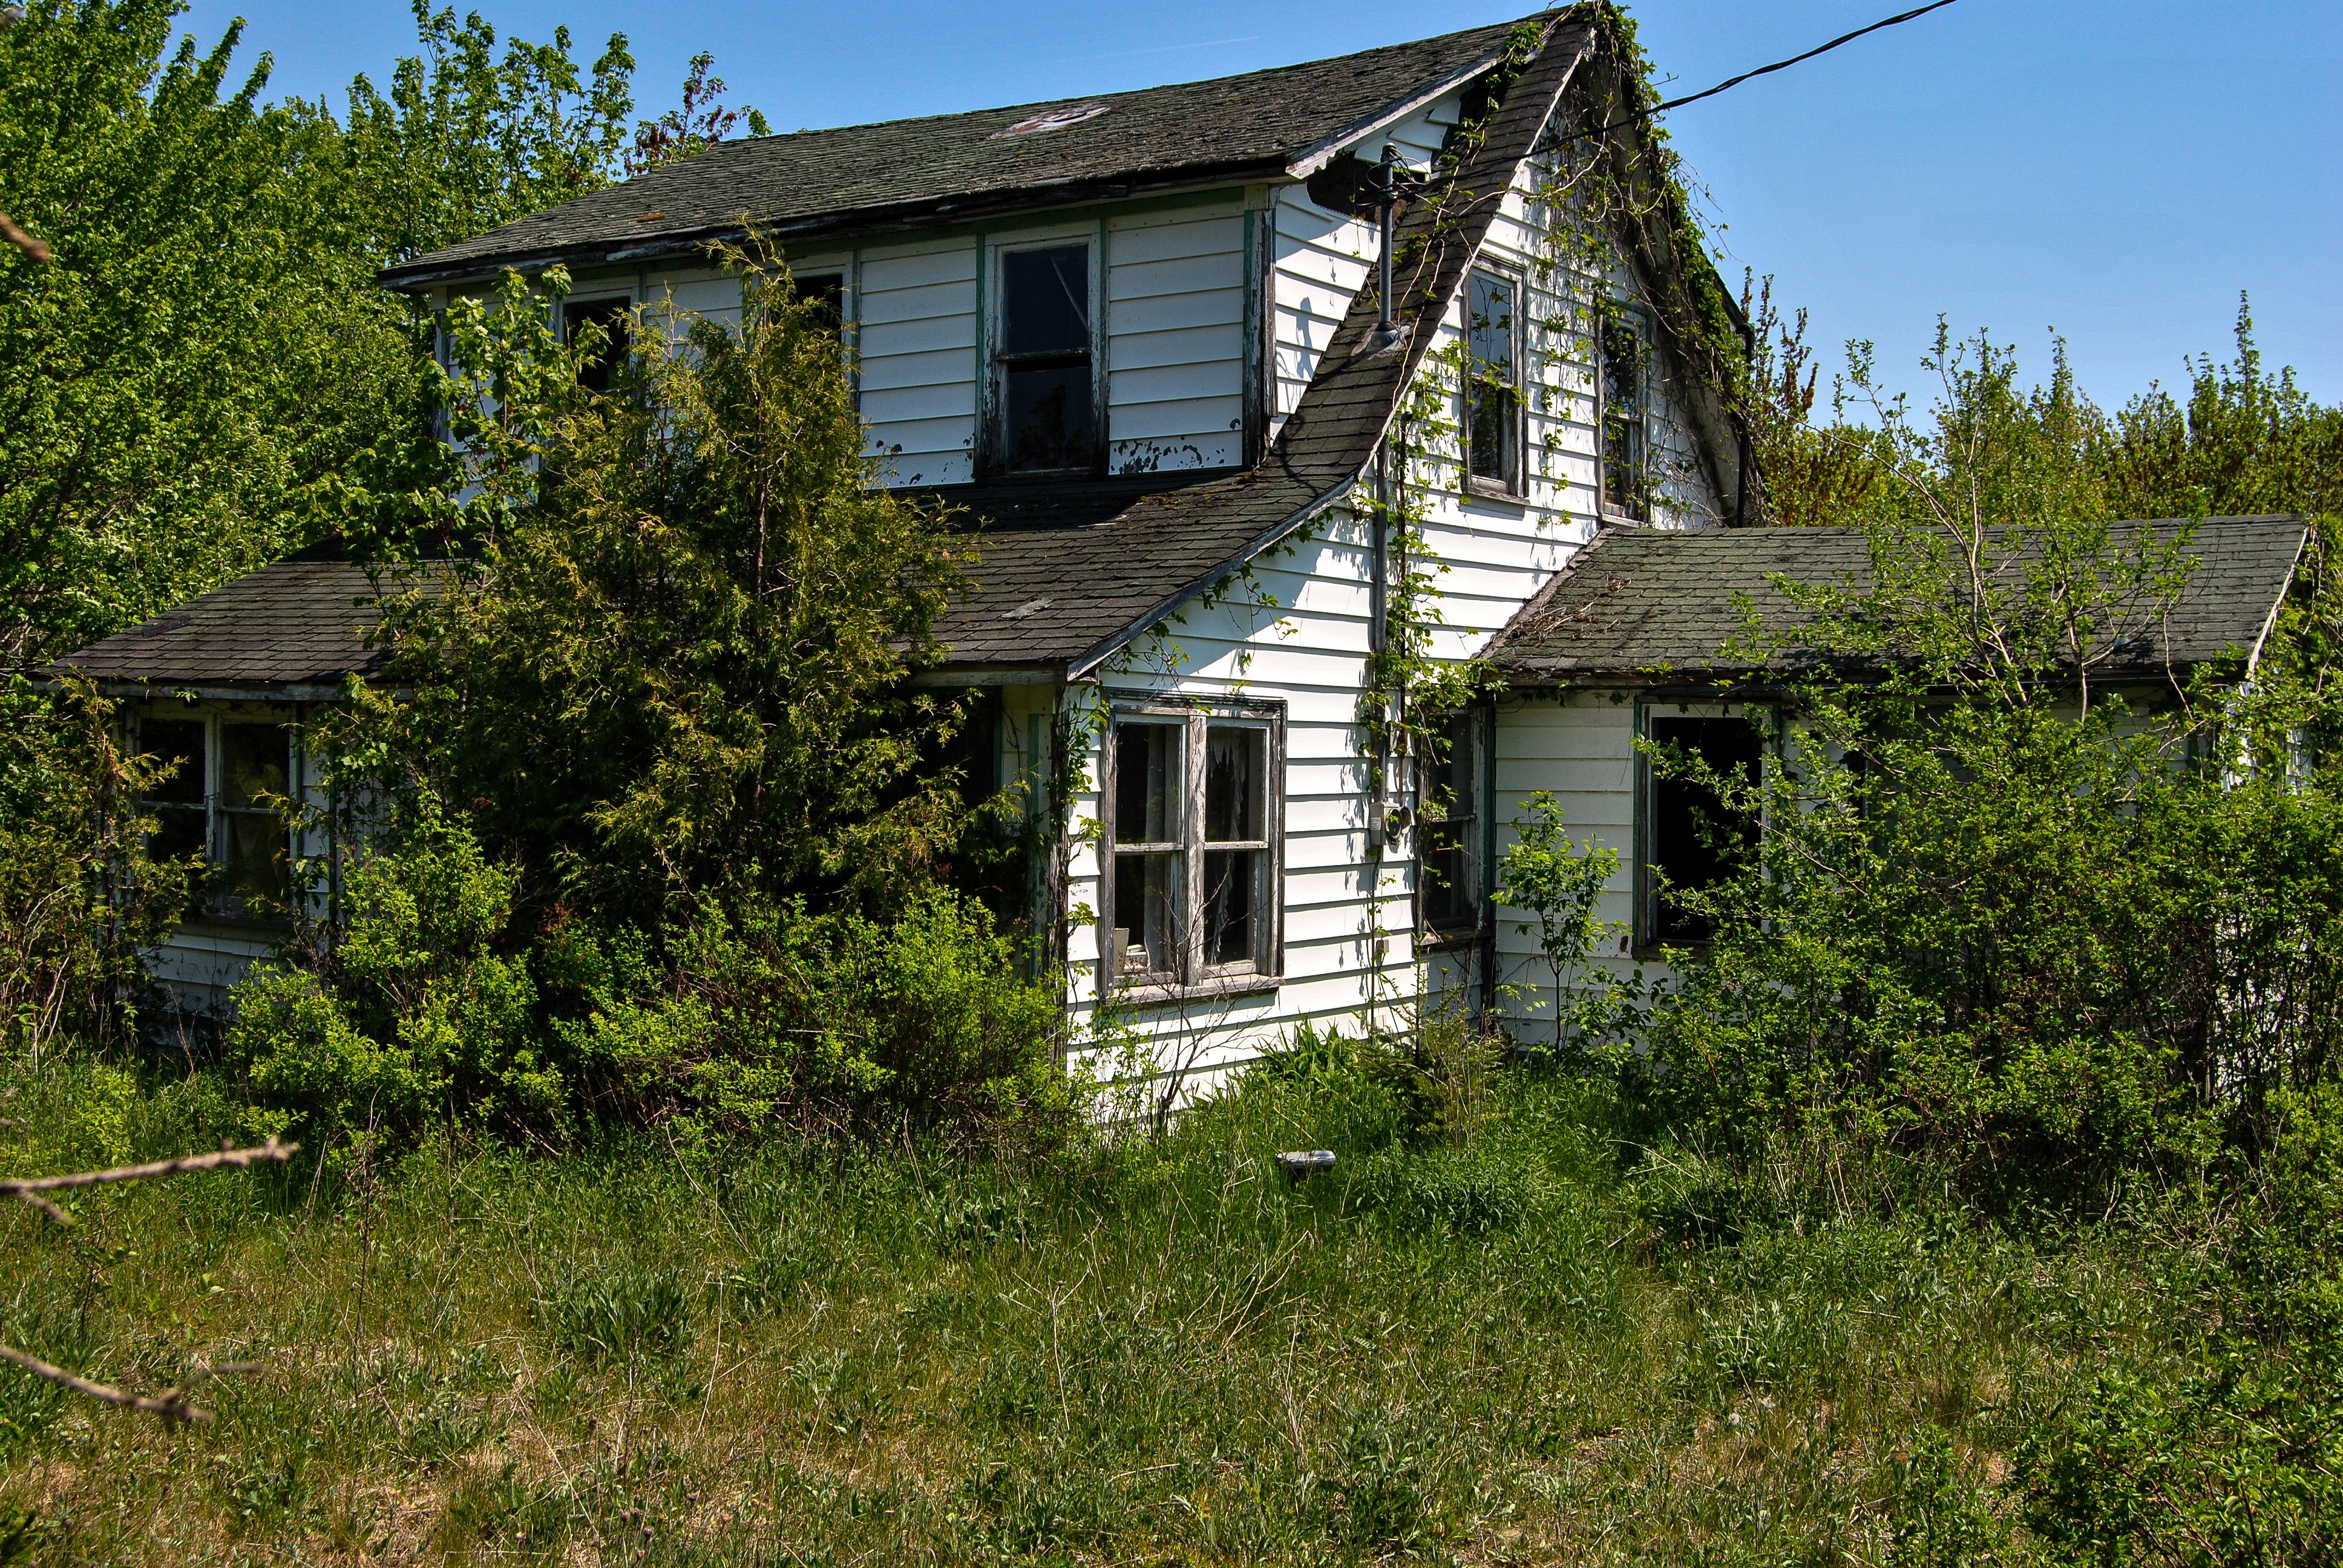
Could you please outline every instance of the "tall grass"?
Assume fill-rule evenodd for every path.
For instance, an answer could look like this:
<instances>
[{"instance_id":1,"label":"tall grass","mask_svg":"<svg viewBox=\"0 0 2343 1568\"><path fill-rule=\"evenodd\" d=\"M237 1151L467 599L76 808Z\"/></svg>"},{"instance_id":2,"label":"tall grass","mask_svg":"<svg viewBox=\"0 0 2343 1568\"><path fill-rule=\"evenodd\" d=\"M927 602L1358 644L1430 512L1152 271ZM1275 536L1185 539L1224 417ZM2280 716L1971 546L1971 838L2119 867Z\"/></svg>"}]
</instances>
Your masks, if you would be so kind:
<instances>
[{"instance_id":1,"label":"tall grass","mask_svg":"<svg viewBox=\"0 0 2343 1568\"><path fill-rule=\"evenodd\" d=\"M1037 1163L921 1145L804 1140L689 1156L651 1135L558 1156L443 1145L332 1191L297 1172L209 1177L88 1197L71 1232L31 1212L0 1214L0 1336L151 1392L208 1363L258 1360L266 1372L204 1385L218 1423L175 1431L0 1374L0 1560L134 1564L201 1561L733 1563L892 1562L1353 1563L1392 1559L1708 1563L1956 1561L1972 1549L2017 1553L2007 1455L2085 1378L2118 1361L2152 1372L2199 1283L2186 1240L2151 1247L2118 1227L2032 1241L1926 1213L1700 1241L1657 1179L1624 1175L1603 1093L1561 1079L1499 1072L1470 1129L1423 1138L1417 1101L1332 1050L1262 1073L1157 1140L1124 1139ZM234 1111L209 1080L147 1082L126 1105L90 1067L65 1064L0 1081L0 1152L16 1169L70 1161L104 1134L142 1154L214 1141ZM1271 1156L1302 1145L1338 1151L1332 1173L1289 1186Z\"/></svg>"}]
</instances>

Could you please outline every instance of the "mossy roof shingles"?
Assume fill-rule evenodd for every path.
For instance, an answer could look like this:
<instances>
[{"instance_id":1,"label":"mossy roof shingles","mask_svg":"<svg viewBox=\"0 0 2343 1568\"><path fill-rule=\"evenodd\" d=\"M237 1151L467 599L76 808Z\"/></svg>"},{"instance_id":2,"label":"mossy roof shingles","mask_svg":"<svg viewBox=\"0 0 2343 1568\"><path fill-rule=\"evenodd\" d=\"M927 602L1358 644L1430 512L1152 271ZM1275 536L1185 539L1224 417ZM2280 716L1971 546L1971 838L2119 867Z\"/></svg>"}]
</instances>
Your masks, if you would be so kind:
<instances>
[{"instance_id":1,"label":"mossy roof shingles","mask_svg":"<svg viewBox=\"0 0 2343 1568\"><path fill-rule=\"evenodd\" d=\"M1334 58L1217 79L1085 97L729 142L384 271L384 281L399 287L563 261L575 265L687 254L714 236L739 234L745 217L788 243L820 233L969 218L990 211L1128 196L1141 190L1281 176L1298 158L1437 86L1475 75L1503 53L1513 25L1503 23ZM1056 110L1074 122L1023 134L1001 133Z\"/></svg>"},{"instance_id":2,"label":"mossy roof shingles","mask_svg":"<svg viewBox=\"0 0 2343 1568\"><path fill-rule=\"evenodd\" d=\"M1791 648L1753 658L1745 645L1727 655L1726 647L1746 637L1751 612L1763 634L1794 630L1806 615L1776 581L1867 592L1874 568L1865 532L1849 528L1676 530L1608 527L1529 603L1491 645L1487 656L1499 673L1520 686L1688 682L1794 669L1819 662ZM2135 615L2118 632L2108 660L2094 666L2097 678L2153 676L2258 651L2304 548L2306 525L2296 516L2214 518L2197 524L2185 553L2197 563L2167 612ZM2168 542L2186 524L2170 518L2117 525L2117 537L2144 527ZM2002 581L2014 586L2024 568L2006 556L1998 568Z\"/></svg>"}]
</instances>

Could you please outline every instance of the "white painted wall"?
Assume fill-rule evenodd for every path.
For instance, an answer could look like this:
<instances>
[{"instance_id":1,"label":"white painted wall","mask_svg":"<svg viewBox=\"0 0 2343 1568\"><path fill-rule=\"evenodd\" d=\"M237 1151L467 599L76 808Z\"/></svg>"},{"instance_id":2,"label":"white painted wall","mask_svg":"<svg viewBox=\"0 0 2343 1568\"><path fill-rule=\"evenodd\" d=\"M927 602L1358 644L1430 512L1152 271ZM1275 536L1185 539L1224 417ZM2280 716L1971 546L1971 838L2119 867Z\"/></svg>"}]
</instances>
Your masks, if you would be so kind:
<instances>
[{"instance_id":1,"label":"white painted wall","mask_svg":"<svg viewBox=\"0 0 2343 1568\"><path fill-rule=\"evenodd\" d=\"M973 476L978 402L976 372L978 241L970 238L929 245L868 249L859 256L858 340L861 410L868 427L866 450L880 458L887 482L904 486L967 483Z\"/></svg>"},{"instance_id":2,"label":"white painted wall","mask_svg":"<svg viewBox=\"0 0 2343 1568\"><path fill-rule=\"evenodd\" d=\"M1129 473L1238 465L1243 458L1245 277L1245 217L1233 203L1222 208L1133 215L1109 223L1105 328L1109 395L1110 472Z\"/></svg>"}]
</instances>

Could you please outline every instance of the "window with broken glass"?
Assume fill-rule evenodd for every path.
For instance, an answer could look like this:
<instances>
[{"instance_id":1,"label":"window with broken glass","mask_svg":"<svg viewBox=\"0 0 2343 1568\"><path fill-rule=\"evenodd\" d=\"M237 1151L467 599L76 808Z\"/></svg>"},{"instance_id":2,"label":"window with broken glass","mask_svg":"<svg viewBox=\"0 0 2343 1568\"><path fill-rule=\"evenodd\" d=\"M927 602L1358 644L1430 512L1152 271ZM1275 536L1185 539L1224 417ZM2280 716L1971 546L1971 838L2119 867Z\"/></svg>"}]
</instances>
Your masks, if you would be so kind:
<instances>
[{"instance_id":1,"label":"window with broken glass","mask_svg":"<svg viewBox=\"0 0 2343 1568\"><path fill-rule=\"evenodd\" d=\"M1101 448L1096 407L1091 246L1085 242L998 252L997 316L991 334L995 401L993 472L1005 476L1091 472Z\"/></svg>"},{"instance_id":2,"label":"window with broken glass","mask_svg":"<svg viewBox=\"0 0 2343 1568\"><path fill-rule=\"evenodd\" d=\"M1126 987L1243 987L1273 978L1277 972L1281 717L1267 708L1199 712L1141 707L1116 711L1106 748L1102 952L1110 984Z\"/></svg>"},{"instance_id":3,"label":"window with broken glass","mask_svg":"<svg viewBox=\"0 0 2343 1568\"><path fill-rule=\"evenodd\" d=\"M1477 931L1481 916L1483 880L1480 803L1482 785L1481 724L1477 714L1468 712L1451 715L1432 729L1419 760L1418 890L1422 929L1445 937Z\"/></svg>"},{"instance_id":4,"label":"window with broken glass","mask_svg":"<svg viewBox=\"0 0 2343 1568\"><path fill-rule=\"evenodd\" d=\"M1517 347L1519 284L1511 276L1476 268L1470 278L1464 429L1467 473L1473 488L1517 494L1522 485L1521 435L1523 403Z\"/></svg>"},{"instance_id":5,"label":"window with broken glass","mask_svg":"<svg viewBox=\"0 0 2343 1568\"><path fill-rule=\"evenodd\" d=\"M1645 377L1646 351L1640 318L1629 314L1605 321L1600 333L1602 459L1601 489L1604 511L1640 521L1648 518L1646 399Z\"/></svg>"},{"instance_id":6,"label":"window with broken glass","mask_svg":"<svg viewBox=\"0 0 2343 1568\"><path fill-rule=\"evenodd\" d=\"M611 387L615 372L628 352L632 323L632 307L629 298L619 297L565 302L562 312L564 342L577 344L581 330L589 325L601 328L604 344L578 365L578 386L597 394L607 394Z\"/></svg>"},{"instance_id":7,"label":"window with broken glass","mask_svg":"<svg viewBox=\"0 0 2343 1568\"><path fill-rule=\"evenodd\" d=\"M1637 902L1634 936L1637 950L1706 944L1715 934L1713 920L1682 904L1681 894L1714 889L1744 873L1758 850L1762 824L1743 793L1761 782L1765 741L1756 717L1745 711L1684 712L1646 712L1642 717L1643 746L1639 759Z\"/></svg>"},{"instance_id":8,"label":"window with broken glass","mask_svg":"<svg viewBox=\"0 0 2343 1568\"><path fill-rule=\"evenodd\" d=\"M215 915L273 918L286 913L291 895L292 849L287 816L292 792L292 727L281 722L221 714L145 718L137 726L138 749L173 764L171 772L140 805L156 822L148 852L156 860L201 859L206 864L201 909Z\"/></svg>"}]
</instances>

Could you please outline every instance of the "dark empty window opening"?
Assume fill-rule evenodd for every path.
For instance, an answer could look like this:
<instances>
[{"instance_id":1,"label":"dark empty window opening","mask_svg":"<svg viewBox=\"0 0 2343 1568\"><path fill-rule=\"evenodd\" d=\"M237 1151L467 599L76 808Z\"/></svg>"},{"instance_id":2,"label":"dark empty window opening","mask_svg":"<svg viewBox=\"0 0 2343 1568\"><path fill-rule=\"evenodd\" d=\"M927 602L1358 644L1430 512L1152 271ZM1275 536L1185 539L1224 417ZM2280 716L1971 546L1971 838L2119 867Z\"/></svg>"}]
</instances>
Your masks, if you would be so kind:
<instances>
[{"instance_id":1,"label":"dark empty window opening","mask_svg":"<svg viewBox=\"0 0 2343 1568\"><path fill-rule=\"evenodd\" d=\"M1637 934L1643 945L1694 945L1709 940L1715 932L1713 920L1682 907L1678 893L1719 887L1747 869L1757 849L1758 821L1745 807L1724 799L1716 787L1692 766L1696 759L1711 775L1753 786L1760 781L1762 748L1758 727L1747 717L1654 717L1647 722L1646 738L1653 755L1645 763L1644 851L1645 866Z\"/></svg>"},{"instance_id":2,"label":"dark empty window opening","mask_svg":"<svg viewBox=\"0 0 2343 1568\"><path fill-rule=\"evenodd\" d=\"M1635 321L1624 318L1604 322L1601 333L1602 501L1605 510L1641 520L1648 517L1647 448L1645 416L1644 346Z\"/></svg>"},{"instance_id":3,"label":"dark empty window opening","mask_svg":"<svg viewBox=\"0 0 2343 1568\"><path fill-rule=\"evenodd\" d=\"M1000 309L993 353L997 368L998 425L996 471L1011 475L1091 471L1100 451L1095 405L1090 247L1076 244L1000 253Z\"/></svg>"},{"instance_id":4,"label":"dark empty window opening","mask_svg":"<svg viewBox=\"0 0 2343 1568\"><path fill-rule=\"evenodd\" d=\"M815 273L793 277L795 295L799 300L809 306L832 332L842 334L845 319L844 276L837 273Z\"/></svg>"},{"instance_id":5,"label":"dark empty window opening","mask_svg":"<svg viewBox=\"0 0 2343 1568\"><path fill-rule=\"evenodd\" d=\"M1512 492L1520 488L1522 399L1516 344L1519 284L1501 274L1475 270L1470 279L1465 411L1465 438L1468 474L1481 486Z\"/></svg>"},{"instance_id":6,"label":"dark empty window opening","mask_svg":"<svg viewBox=\"0 0 2343 1568\"><path fill-rule=\"evenodd\" d=\"M1418 838L1420 900L1423 927L1438 934L1471 932L1479 927L1482 900L1479 726L1471 713L1452 714L1435 730L1421 760Z\"/></svg>"},{"instance_id":7,"label":"dark empty window opening","mask_svg":"<svg viewBox=\"0 0 2343 1568\"><path fill-rule=\"evenodd\" d=\"M563 307L564 342L576 345L581 328L590 324L600 328L606 342L578 366L578 385L590 391L606 395L611 388L615 370L627 351L630 335L632 306L625 297L567 303Z\"/></svg>"}]
</instances>

